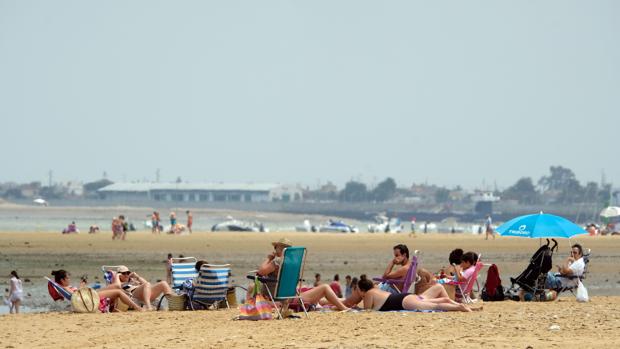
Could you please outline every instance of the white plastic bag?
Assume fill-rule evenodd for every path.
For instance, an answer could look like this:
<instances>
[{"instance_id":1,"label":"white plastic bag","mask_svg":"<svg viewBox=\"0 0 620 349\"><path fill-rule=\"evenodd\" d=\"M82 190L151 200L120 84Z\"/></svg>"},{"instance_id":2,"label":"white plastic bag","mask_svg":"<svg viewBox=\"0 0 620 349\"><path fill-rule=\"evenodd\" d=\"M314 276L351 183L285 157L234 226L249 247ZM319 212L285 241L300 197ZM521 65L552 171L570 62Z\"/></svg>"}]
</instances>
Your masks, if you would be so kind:
<instances>
[{"instance_id":1,"label":"white plastic bag","mask_svg":"<svg viewBox=\"0 0 620 349\"><path fill-rule=\"evenodd\" d=\"M588 302L589 300L588 292L587 290L581 281L579 281L576 294L576 298L578 302Z\"/></svg>"}]
</instances>

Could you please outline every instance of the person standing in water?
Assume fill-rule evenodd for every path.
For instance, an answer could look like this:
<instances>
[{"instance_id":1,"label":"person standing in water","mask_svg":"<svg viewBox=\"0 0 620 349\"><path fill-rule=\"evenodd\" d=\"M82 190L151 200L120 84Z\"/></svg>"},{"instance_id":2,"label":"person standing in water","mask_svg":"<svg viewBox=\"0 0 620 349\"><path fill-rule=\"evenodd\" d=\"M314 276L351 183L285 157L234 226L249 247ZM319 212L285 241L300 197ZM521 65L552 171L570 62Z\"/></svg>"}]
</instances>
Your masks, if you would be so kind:
<instances>
[{"instance_id":1,"label":"person standing in water","mask_svg":"<svg viewBox=\"0 0 620 349\"><path fill-rule=\"evenodd\" d=\"M10 284L9 295L8 299L10 303L10 314L15 313L15 314L19 313L20 306L23 299L23 294L22 281L19 277L16 271L11 271L10 276Z\"/></svg>"}]
</instances>

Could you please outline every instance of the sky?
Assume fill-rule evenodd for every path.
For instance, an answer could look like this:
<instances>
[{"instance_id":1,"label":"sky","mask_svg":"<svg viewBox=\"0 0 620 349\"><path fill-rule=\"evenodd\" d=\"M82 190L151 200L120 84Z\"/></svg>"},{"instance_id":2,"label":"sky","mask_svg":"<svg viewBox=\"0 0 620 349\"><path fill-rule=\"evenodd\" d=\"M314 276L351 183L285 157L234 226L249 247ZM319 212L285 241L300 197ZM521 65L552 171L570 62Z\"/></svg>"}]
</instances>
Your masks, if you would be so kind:
<instances>
[{"instance_id":1,"label":"sky","mask_svg":"<svg viewBox=\"0 0 620 349\"><path fill-rule=\"evenodd\" d=\"M162 181L227 182L267 182L300 183L314 187L329 180L340 186L352 178L372 185L390 176L402 187L419 182L476 189L485 186L507 187L526 175L536 180L556 164L572 169L580 181L600 181L603 173L608 181L620 186L620 161L618 153L620 101L620 2L616 1L190 1L0 1L0 121L2 125L0 182L47 181L51 169L55 181L100 179L105 172L112 181L154 180L158 168Z\"/></svg>"}]
</instances>

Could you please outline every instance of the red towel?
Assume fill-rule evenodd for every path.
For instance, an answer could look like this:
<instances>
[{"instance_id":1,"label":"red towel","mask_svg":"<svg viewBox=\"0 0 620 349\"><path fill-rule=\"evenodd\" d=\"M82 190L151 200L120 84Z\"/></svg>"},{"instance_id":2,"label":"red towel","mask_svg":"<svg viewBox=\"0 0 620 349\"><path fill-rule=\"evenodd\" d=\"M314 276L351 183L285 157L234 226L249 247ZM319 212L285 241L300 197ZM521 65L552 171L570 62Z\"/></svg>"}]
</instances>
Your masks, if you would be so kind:
<instances>
[{"instance_id":1,"label":"red towel","mask_svg":"<svg viewBox=\"0 0 620 349\"><path fill-rule=\"evenodd\" d=\"M58 292L50 282L48 282L48 291L50 295L53 299L54 301L63 300L64 300L64 297L58 293Z\"/></svg>"},{"instance_id":2,"label":"red towel","mask_svg":"<svg viewBox=\"0 0 620 349\"><path fill-rule=\"evenodd\" d=\"M489 297L493 297L495 294L498 286L501 285L501 280L499 276L499 272L498 267L494 264L492 264L489 268L487 275L486 284L486 291Z\"/></svg>"}]
</instances>

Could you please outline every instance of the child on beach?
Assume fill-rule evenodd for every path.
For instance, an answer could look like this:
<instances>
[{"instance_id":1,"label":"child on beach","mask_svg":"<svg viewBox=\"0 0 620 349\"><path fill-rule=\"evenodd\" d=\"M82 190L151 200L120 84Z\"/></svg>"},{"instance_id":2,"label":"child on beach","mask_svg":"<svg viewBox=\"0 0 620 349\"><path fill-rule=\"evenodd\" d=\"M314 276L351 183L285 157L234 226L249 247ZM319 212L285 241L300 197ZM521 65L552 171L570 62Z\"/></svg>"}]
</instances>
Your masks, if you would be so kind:
<instances>
[{"instance_id":1,"label":"child on beach","mask_svg":"<svg viewBox=\"0 0 620 349\"><path fill-rule=\"evenodd\" d=\"M352 279L350 275L346 275L345 280L345 298L349 298L352 294Z\"/></svg>"},{"instance_id":2,"label":"child on beach","mask_svg":"<svg viewBox=\"0 0 620 349\"><path fill-rule=\"evenodd\" d=\"M19 309L22 301L23 301L23 293L22 282L18 275L16 271L11 271L10 276L10 287L9 291L8 300L10 303L9 308L10 306L10 313L15 313L15 314L19 313Z\"/></svg>"}]
</instances>

